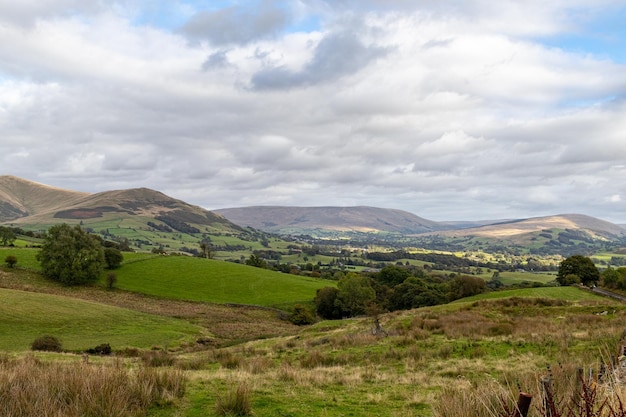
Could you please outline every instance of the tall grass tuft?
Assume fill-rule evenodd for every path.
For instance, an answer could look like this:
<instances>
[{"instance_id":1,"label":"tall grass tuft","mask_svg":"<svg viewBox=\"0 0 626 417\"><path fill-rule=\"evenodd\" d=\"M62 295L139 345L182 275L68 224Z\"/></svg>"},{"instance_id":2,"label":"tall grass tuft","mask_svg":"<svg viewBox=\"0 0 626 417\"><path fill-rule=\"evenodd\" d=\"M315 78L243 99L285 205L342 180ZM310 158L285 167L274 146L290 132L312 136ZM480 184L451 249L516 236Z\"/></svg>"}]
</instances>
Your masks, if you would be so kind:
<instances>
[{"instance_id":1,"label":"tall grass tuft","mask_svg":"<svg viewBox=\"0 0 626 417\"><path fill-rule=\"evenodd\" d=\"M166 404L183 396L185 389L185 380L181 371L163 371L141 368L135 371L127 369L119 362L114 365L96 365L85 363L44 363L30 356L22 359L0 361L0 416L25 417L43 417L52 416L77 417L81 416L106 417L131 417L143 415L150 406L157 404Z\"/></svg>"},{"instance_id":2,"label":"tall grass tuft","mask_svg":"<svg viewBox=\"0 0 626 417\"><path fill-rule=\"evenodd\" d=\"M251 388L246 382L240 382L235 389L232 388L225 393L225 395L218 397L215 406L215 411L218 416L249 416L253 415L251 400Z\"/></svg>"}]
</instances>

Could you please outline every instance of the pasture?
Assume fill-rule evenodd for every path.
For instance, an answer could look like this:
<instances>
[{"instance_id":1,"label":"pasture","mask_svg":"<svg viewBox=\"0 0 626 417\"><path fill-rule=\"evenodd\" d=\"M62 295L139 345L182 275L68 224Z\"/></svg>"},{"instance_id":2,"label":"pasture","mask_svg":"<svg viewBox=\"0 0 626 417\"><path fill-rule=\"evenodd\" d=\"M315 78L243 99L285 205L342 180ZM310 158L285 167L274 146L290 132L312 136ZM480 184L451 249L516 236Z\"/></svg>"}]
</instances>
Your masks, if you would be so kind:
<instances>
[{"instance_id":1,"label":"pasture","mask_svg":"<svg viewBox=\"0 0 626 417\"><path fill-rule=\"evenodd\" d=\"M81 351L108 342L114 350L128 347L149 348L153 346L176 346L182 343L192 341L204 334L202 328L185 321L168 318L64 296L20 291L5 289L0 290L0 351L11 352L28 350L35 339L43 335L53 335L61 340L65 349L75 351Z\"/></svg>"},{"instance_id":2,"label":"pasture","mask_svg":"<svg viewBox=\"0 0 626 417\"><path fill-rule=\"evenodd\" d=\"M160 256L123 264L116 272L118 279L117 288L166 298L217 303L229 303L271 306L300 303L310 303L319 288L336 285L335 281L330 281L281 273L239 264L221 261L183 256Z\"/></svg>"}]
</instances>

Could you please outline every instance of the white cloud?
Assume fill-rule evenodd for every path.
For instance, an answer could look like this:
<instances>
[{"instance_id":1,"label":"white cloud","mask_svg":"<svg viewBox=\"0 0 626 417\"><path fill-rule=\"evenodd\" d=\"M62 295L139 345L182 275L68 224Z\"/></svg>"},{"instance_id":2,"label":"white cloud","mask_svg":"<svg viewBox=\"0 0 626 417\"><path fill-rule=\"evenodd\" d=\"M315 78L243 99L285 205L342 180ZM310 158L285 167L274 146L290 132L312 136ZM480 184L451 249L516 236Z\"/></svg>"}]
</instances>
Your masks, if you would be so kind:
<instances>
[{"instance_id":1,"label":"white cloud","mask_svg":"<svg viewBox=\"0 0 626 417\"><path fill-rule=\"evenodd\" d=\"M147 3L138 0L125 7L67 0L25 3L13 9L0 0L0 158L4 172L85 192L145 185L210 208L255 204L339 205L364 204L404 209L436 220L495 217L501 218L578 211L618 220L625 207L621 199L626 151L623 145L626 76L625 65L585 53L545 46L541 37L581 32L587 22L617 4L608 0L588 7L587 2L487 2L342 1L302 0L296 3L260 2L253 11L240 2L236 9L179 11L176 18L190 21L182 31L154 24L136 24ZM309 30L289 30L290 23L306 21L308 15L320 20ZM225 33L215 33L206 23L222 15ZM247 21L258 25L238 32Z\"/></svg>"}]
</instances>

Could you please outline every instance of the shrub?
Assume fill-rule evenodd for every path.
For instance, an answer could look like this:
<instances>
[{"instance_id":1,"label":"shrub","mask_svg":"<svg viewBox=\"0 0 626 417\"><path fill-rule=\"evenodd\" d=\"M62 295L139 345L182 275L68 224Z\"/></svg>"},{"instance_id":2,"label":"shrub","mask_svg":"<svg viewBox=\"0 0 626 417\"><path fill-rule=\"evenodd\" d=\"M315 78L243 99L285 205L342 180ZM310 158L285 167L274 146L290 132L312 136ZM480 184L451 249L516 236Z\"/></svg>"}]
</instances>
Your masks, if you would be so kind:
<instances>
[{"instance_id":1,"label":"shrub","mask_svg":"<svg viewBox=\"0 0 626 417\"><path fill-rule=\"evenodd\" d=\"M106 285L109 290L113 289L117 281L117 277L115 272L109 272L106 276Z\"/></svg>"},{"instance_id":2,"label":"shrub","mask_svg":"<svg viewBox=\"0 0 626 417\"><path fill-rule=\"evenodd\" d=\"M251 389L247 383L240 383L235 389L231 389L223 396L218 396L215 406L215 411L218 416L227 416L231 415L238 416L248 416L253 415L251 404Z\"/></svg>"},{"instance_id":3,"label":"shrub","mask_svg":"<svg viewBox=\"0 0 626 417\"><path fill-rule=\"evenodd\" d=\"M112 352L111 346L107 343L103 344L101 344L93 348L87 350L86 353L90 354L105 355L110 355Z\"/></svg>"},{"instance_id":4,"label":"shrub","mask_svg":"<svg viewBox=\"0 0 626 417\"><path fill-rule=\"evenodd\" d=\"M294 306L294 312L290 315L289 320L292 323L296 325L307 325L315 323L315 317L312 312L309 311L309 309L302 305L299 304Z\"/></svg>"},{"instance_id":5,"label":"shrub","mask_svg":"<svg viewBox=\"0 0 626 417\"><path fill-rule=\"evenodd\" d=\"M62 352L62 346L61 342L58 338L49 335L45 335L38 338L34 341L31 346L31 350L38 351L43 351Z\"/></svg>"},{"instance_id":6,"label":"shrub","mask_svg":"<svg viewBox=\"0 0 626 417\"><path fill-rule=\"evenodd\" d=\"M12 255L8 255L5 259L5 261L6 265L10 268L12 268L17 264L18 260L16 256Z\"/></svg>"}]
</instances>

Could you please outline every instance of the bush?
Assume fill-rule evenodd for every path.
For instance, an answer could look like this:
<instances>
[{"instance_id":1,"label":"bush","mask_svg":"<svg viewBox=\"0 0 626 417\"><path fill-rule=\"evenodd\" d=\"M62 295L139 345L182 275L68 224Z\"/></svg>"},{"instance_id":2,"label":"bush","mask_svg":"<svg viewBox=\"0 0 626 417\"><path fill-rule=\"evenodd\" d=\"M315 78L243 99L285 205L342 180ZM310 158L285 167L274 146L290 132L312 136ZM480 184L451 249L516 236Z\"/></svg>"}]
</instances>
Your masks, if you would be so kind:
<instances>
[{"instance_id":1,"label":"bush","mask_svg":"<svg viewBox=\"0 0 626 417\"><path fill-rule=\"evenodd\" d=\"M302 305L299 304L294 306L294 312L290 315L289 320L292 323L296 325L307 325L315 323L315 317L312 312L309 311L309 309Z\"/></svg>"},{"instance_id":2,"label":"bush","mask_svg":"<svg viewBox=\"0 0 626 417\"><path fill-rule=\"evenodd\" d=\"M93 348L87 350L86 353L90 354L99 355L110 355L112 352L111 346L107 343L103 344L101 344Z\"/></svg>"},{"instance_id":3,"label":"bush","mask_svg":"<svg viewBox=\"0 0 626 417\"><path fill-rule=\"evenodd\" d=\"M109 290L112 290L114 287L117 281L117 276L115 272L109 272L106 276L106 285Z\"/></svg>"},{"instance_id":4,"label":"bush","mask_svg":"<svg viewBox=\"0 0 626 417\"><path fill-rule=\"evenodd\" d=\"M12 255L8 255L5 259L5 261L6 265L10 268L12 268L16 265L18 261L17 257L16 257Z\"/></svg>"},{"instance_id":5,"label":"bush","mask_svg":"<svg viewBox=\"0 0 626 417\"><path fill-rule=\"evenodd\" d=\"M59 339L53 336L46 335L38 338L33 342L31 346L31 350L36 351L41 351L62 352L62 345Z\"/></svg>"}]
</instances>

